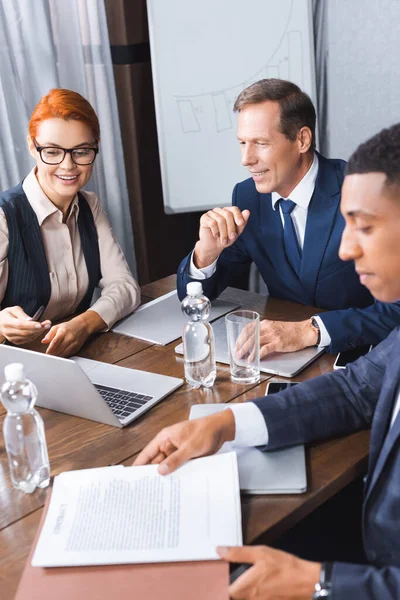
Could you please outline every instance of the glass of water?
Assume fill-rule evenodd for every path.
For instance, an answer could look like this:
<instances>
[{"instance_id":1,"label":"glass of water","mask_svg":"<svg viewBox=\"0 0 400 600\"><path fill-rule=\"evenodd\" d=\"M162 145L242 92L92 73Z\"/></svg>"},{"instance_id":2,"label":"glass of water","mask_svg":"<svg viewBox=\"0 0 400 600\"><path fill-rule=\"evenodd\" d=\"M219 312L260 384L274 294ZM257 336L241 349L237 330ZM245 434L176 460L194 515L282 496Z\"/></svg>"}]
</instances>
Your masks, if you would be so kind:
<instances>
[{"instance_id":1,"label":"glass of water","mask_svg":"<svg viewBox=\"0 0 400 600\"><path fill-rule=\"evenodd\" d=\"M260 378L260 317L258 313L250 310L238 310L230 313L225 317L230 365L231 380L236 383L247 384L257 383Z\"/></svg>"}]
</instances>

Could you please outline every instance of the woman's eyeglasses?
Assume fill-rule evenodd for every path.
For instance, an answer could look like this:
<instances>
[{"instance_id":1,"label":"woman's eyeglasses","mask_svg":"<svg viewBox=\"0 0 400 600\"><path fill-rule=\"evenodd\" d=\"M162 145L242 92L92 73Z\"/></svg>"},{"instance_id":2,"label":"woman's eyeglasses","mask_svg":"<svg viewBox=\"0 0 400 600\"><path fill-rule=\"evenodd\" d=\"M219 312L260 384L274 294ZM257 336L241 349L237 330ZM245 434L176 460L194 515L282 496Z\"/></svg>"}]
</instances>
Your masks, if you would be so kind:
<instances>
[{"instance_id":1,"label":"woman's eyeglasses","mask_svg":"<svg viewBox=\"0 0 400 600\"><path fill-rule=\"evenodd\" d=\"M80 147L69 149L47 146L39 146L34 138L33 141L35 148L39 154L41 159L45 164L54 165L61 164L65 157L66 153L69 153L73 162L78 165L89 165L93 163L99 150L97 147Z\"/></svg>"}]
</instances>

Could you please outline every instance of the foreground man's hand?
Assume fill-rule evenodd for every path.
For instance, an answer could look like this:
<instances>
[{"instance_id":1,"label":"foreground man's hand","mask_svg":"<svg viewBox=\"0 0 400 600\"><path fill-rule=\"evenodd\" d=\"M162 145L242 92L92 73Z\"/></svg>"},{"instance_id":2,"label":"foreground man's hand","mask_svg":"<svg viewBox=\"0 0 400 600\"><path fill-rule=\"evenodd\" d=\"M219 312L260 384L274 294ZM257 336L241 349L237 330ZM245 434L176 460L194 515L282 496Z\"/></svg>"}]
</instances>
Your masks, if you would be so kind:
<instances>
[{"instance_id":1,"label":"foreground man's hand","mask_svg":"<svg viewBox=\"0 0 400 600\"><path fill-rule=\"evenodd\" d=\"M234 439L235 433L235 423L234 416L231 410L227 409L219 413L190 421L185 421L165 428L143 449L134 462L135 466L151 464L159 464L159 474L167 474L175 470L185 462L193 458L213 454L219 450L223 443Z\"/></svg>"},{"instance_id":2,"label":"foreground man's hand","mask_svg":"<svg viewBox=\"0 0 400 600\"><path fill-rule=\"evenodd\" d=\"M229 588L229 598L235 600L310 600L315 589L315 584L319 581L321 564L303 560L285 552L264 546L244 546L242 547L217 548L219 555L226 561L237 563L247 563L253 565L238 578Z\"/></svg>"}]
</instances>

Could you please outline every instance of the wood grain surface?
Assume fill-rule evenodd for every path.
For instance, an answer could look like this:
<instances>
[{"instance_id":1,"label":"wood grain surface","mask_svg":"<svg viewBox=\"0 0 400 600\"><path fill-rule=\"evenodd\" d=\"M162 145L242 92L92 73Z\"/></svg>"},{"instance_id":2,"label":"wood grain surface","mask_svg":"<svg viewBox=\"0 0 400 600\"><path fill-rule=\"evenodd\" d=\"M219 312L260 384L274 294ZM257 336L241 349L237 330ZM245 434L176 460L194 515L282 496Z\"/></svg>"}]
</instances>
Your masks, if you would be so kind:
<instances>
[{"instance_id":1,"label":"wood grain surface","mask_svg":"<svg viewBox=\"0 0 400 600\"><path fill-rule=\"evenodd\" d=\"M194 390L185 384L123 430L46 409L39 409L45 423L52 478L62 471L118 464L130 465L135 456L161 428L187 418L192 405L198 403L223 403L248 401L264 395L267 382L284 379L263 374L260 383L250 386L231 383L228 366L218 364L216 383L212 389ZM360 432L349 436L309 445L307 449L307 465L308 491L300 495L278 495L242 496L242 512L244 539L249 544L262 534L272 540L292 526L366 470L368 455L369 432ZM39 522L48 490L38 490L29 496L13 489L10 482L3 437L0 438L0 600L12 600ZM150 344L111 332L95 335L82 349L80 355L121 366L183 378L183 359L173 351L180 339L164 347ZM247 308L257 310L263 317L272 319L299 320L308 318L316 312L315 308L277 300L228 288L221 297L238 302ZM334 357L324 354L298 376L296 382L332 371ZM170 291L175 287L175 276L171 276L142 287L144 302ZM4 410L0 417L0 427L4 421Z\"/></svg>"}]
</instances>

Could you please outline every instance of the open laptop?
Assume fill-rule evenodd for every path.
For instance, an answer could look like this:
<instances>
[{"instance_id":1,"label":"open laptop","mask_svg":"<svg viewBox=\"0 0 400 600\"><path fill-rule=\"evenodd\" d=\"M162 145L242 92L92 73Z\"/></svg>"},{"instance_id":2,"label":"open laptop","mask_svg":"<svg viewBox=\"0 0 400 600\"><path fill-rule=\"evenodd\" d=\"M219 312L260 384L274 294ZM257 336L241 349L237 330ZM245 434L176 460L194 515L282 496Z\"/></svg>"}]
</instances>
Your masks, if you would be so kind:
<instances>
[{"instance_id":1,"label":"open laptop","mask_svg":"<svg viewBox=\"0 0 400 600\"><path fill-rule=\"evenodd\" d=\"M295 376L312 362L320 355L325 352L324 348L314 347L309 347L295 352L279 353L274 353L260 360L260 370L264 372L290 378ZM212 323L215 341L215 357L217 362L229 364L229 358L225 319L226 318L222 317ZM183 345L181 344L174 348L178 354L183 354Z\"/></svg>"},{"instance_id":2,"label":"open laptop","mask_svg":"<svg viewBox=\"0 0 400 600\"><path fill-rule=\"evenodd\" d=\"M276 450L264 453L256 448L239 448L226 441L218 452L228 452L233 450L237 452L240 490L248 494L293 494L304 493L307 489L307 483L305 453L304 445L298 445L280 450ZM198 404L191 407L189 419L194 419L209 415L230 408L225 404Z\"/></svg>"},{"instance_id":3,"label":"open laptop","mask_svg":"<svg viewBox=\"0 0 400 600\"><path fill-rule=\"evenodd\" d=\"M118 427L124 427L136 419L166 396L183 384L182 379L121 367L79 357L66 359L6 345L0 345L0 379L6 365L13 362L24 364L26 377L34 383L38 390L37 406L50 409Z\"/></svg>"}]
</instances>

